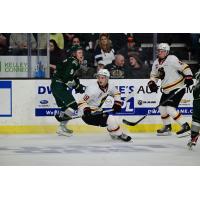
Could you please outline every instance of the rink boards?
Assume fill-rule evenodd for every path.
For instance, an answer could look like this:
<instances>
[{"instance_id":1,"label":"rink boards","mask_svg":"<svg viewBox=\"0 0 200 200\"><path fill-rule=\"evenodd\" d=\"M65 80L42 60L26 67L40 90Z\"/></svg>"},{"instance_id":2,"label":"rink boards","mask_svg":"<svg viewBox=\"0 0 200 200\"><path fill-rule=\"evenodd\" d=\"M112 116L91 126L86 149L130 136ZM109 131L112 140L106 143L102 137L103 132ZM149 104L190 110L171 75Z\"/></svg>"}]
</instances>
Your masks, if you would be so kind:
<instances>
[{"instance_id":1,"label":"rink boards","mask_svg":"<svg viewBox=\"0 0 200 200\"><path fill-rule=\"evenodd\" d=\"M51 92L50 86L51 80L0 80L0 133L40 133L54 133L58 124L54 117L55 114L59 112ZM121 80L109 80L116 85L122 94L123 106L122 112L117 114L116 116L120 124L122 124L122 119L125 118L132 121L136 121L148 112L153 113L135 127L122 126L130 132L147 132L145 133L153 132L161 126L161 122L158 110L154 109L159 103L161 92L160 90L156 93L151 94L147 87L146 87L148 80L138 79L125 79ZM81 119L70 120L69 127L71 128L77 133L94 133L105 132L105 128L94 127L86 125ZM188 122L191 122L192 106L192 88L189 88L184 96L180 105L180 112L186 117ZM108 98L103 105L104 108L111 108L113 103L112 98ZM87 86L95 83L95 78L90 80L81 80L81 83ZM77 101L82 96L79 95L74 94ZM178 130L178 126L174 124L173 126L174 130ZM73 114L77 116L77 113Z\"/></svg>"}]
</instances>

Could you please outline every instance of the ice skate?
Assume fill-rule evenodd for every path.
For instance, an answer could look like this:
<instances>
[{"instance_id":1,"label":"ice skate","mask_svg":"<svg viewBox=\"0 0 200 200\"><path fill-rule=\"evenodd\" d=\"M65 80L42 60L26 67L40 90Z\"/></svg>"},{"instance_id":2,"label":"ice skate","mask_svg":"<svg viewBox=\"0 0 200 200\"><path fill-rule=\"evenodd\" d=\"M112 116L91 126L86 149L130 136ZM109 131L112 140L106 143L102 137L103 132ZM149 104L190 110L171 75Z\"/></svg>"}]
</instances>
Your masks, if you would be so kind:
<instances>
[{"instance_id":1,"label":"ice skate","mask_svg":"<svg viewBox=\"0 0 200 200\"><path fill-rule=\"evenodd\" d=\"M133 139L129 136L123 133L119 136L118 135L118 139L122 140L123 141L128 142L132 140Z\"/></svg>"},{"instance_id":2,"label":"ice skate","mask_svg":"<svg viewBox=\"0 0 200 200\"><path fill-rule=\"evenodd\" d=\"M199 136L199 133L197 136L190 139L187 145L190 150L192 150L194 146L196 146L197 141Z\"/></svg>"},{"instance_id":3,"label":"ice skate","mask_svg":"<svg viewBox=\"0 0 200 200\"><path fill-rule=\"evenodd\" d=\"M57 131L55 132L60 136L64 136L68 137L72 136L73 131L69 129L66 127L67 121L63 122L60 123L62 124L60 124Z\"/></svg>"},{"instance_id":4,"label":"ice skate","mask_svg":"<svg viewBox=\"0 0 200 200\"><path fill-rule=\"evenodd\" d=\"M190 135L190 131L189 133L190 129L190 127L188 123L187 122L183 124L181 130L180 130L177 132L176 133L179 138L184 137L186 137Z\"/></svg>"},{"instance_id":5,"label":"ice skate","mask_svg":"<svg viewBox=\"0 0 200 200\"><path fill-rule=\"evenodd\" d=\"M111 138L111 139L116 140L118 140L119 139L117 135L109 134Z\"/></svg>"},{"instance_id":6,"label":"ice skate","mask_svg":"<svg viewBox=\"0 0 200 200\"><path fill-rule=\"evenodd\" d=\"M171 132L172 128L170 123L169 125L166 125L162 128L157 130L157 136L169 136L173 134Z\"/></svg>"}]
</instances>

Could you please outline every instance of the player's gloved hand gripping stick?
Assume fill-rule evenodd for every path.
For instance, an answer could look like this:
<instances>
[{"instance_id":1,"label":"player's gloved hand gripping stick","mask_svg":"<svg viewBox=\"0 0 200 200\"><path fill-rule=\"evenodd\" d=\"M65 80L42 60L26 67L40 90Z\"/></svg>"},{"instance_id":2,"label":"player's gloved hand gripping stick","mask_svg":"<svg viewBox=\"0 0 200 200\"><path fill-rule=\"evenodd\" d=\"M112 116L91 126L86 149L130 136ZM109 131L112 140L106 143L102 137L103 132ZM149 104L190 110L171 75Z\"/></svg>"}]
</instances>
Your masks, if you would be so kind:
<instances>
[{"instance_id":1,"label":"player's gloved hand gripping stick","mask_svg":"<svg viewBox=\"0 0 200 200\"><path fill-rule=\"evenodd\" d=\"M151 113L147 113L147 114L140 118L138 121L134 122L127 121L126 119L123 119L123 123L130 126L135 126L136 125L144 119L149 115L151 115ZM167 101L173 97L183 89L187 87L185 84L184 86L180 88L173 94L167 99L157 106L154 108L156 109L160 106L161 106L167 102Z\"/></svg>"}]
</instances>

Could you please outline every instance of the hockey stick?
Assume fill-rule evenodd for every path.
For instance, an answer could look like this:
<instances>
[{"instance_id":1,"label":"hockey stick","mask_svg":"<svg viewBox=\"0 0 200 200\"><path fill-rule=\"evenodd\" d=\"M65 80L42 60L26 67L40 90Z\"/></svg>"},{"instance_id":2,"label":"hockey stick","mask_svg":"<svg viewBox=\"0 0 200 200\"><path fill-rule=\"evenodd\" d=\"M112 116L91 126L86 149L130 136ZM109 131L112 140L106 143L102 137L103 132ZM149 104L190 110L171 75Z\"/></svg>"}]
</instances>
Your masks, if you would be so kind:
<instances>
[{"instance_id":1,"label":"hockey stick","mask_svg":"<svg viewBox=\"0 0 200 200\"><path fill-rule=\"evenodd\" d=\"M93 116L95 116L101 114L108 113L113 111L113 109L108 109L110 110L98 111L97 111L93 113L90 114ZM62 120L58 120L57 118L57 120L61 122L62 121L66 121L74 119L81 118L83 117L83 115L80 115L76 116L70 116L72 117L67 116L66 118Z\"/></svg>"},{"instance_id":2,"label":"hockey stick","mask_svg":"<svg viewBox=\"0 0 200 200\"><path fill-rule=\"evenodd\" d=\"M128 121L125 119L122 120L124 124L131 126L135 126L136 125L144 119L149 115L151 115L151 113L148 113L145 115L137 121L136 122L132 122ZM183 89L187 87L186 86L185 84L184 86L180 88L173 94L168 98L157 106L154 108L156 109L160 106L162 106L164 104L178 93Z\"/></svg>"}]
</instances>

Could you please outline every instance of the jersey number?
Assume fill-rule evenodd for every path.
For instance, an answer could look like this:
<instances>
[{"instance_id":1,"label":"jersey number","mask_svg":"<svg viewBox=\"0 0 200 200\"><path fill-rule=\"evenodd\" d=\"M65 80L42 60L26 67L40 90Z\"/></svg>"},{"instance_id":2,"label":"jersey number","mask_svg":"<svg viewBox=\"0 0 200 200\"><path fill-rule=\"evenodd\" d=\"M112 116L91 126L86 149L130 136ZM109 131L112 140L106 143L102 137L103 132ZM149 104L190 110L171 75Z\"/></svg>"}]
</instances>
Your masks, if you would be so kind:
<instances>
[{"instance_id":1,"label":"jersey number","mask_svg":"<svg viewBox=\"0 0 200 200\"><path fill-rule=\"evenodd\" d=\"M74 71L74 69L71 69L70 74L71 75L73 75Z\"/></svg>"},{"instance_id":2,"label":"jersey number","mask_svg":"<svg viewBox=\"0 0 200 200\"><path fill-rule=\"evenodd\" d=\"M87 101L89 98L88 94L87 96L86 94L83 98L84 101Z\"/></svg>"}]
</instances>

